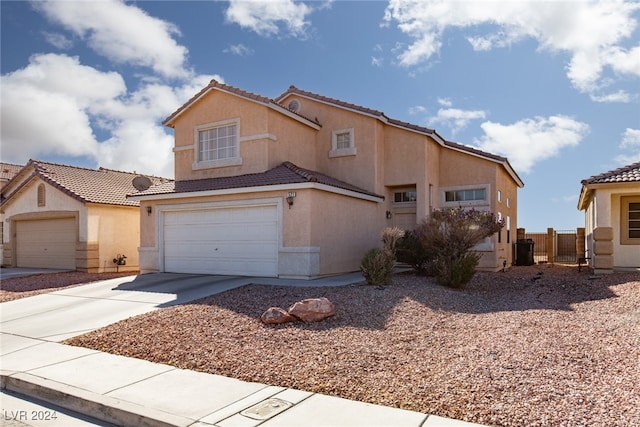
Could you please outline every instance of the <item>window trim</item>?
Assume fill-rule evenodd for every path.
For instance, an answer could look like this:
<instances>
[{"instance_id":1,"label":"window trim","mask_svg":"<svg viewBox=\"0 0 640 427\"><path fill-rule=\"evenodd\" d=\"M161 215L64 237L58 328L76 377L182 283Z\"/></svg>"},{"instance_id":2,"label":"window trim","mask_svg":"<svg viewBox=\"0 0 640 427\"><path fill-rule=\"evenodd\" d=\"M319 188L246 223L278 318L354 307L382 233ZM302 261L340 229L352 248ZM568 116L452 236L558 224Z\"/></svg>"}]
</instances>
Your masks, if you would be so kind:
<instances>
[{"instance_id":1,"label":"window trim","mask_svg":"<svg viewBox=\"0 0 640 427\"><path fill-rule=\"evenodd\" d=\"M441 206L446 207L460 207L487 206L491 205L491 184L475 184L473 185L455 186L442 188L440 196L441 198ZM448 192L467 191L470 190L484 190L485 199L479 200L451 201L447 201L446 197Z\"/></svg>"},{"instance_id":2,"label":"window trim","mask_svg":"<svg viewBox=\"0 0 640 427\"><path fill-rule=\"evenodd\" d=\"M640 203L640 195L636 195L632 196L621 196L620 201L620 245L640 245L640 238L629 238L629 223L631 219L629 217L629 207L631 203Z\"/></svg>"},{"instance_id":3,"label":"window trim","mask_svg":"<svg viewBox=\"0 0 640 427\"><path fill-rule=\"evenodd\" d=\"M191 169L201 169L225 167L231 166L242 165L242 158L240 155L240 118L234 118L225 120L207 123L195 126L194 131L194 142L193 146L194 152L194 161ZM236 125L236 136L235 140L236 144L236 156L221 159L207 160L199 160L200 154L200 132L212 129L224 127Z\"/></svg>"},{"instance_id":4,"label":"window trim","mask_svg":"<svg viewBox=\"0 0 640 427\"><path fill-rule=\"evenodd\" d=\"M332 131L332 148L329 153L329 157L332 158L337 157L352 156L356 155L357 151L355 145L355 135L354 128L348 128L344 129L338 129ZM338 136L343 134L349 134L349 140L350 146L346 148L338 148L337 144Z\"/></svg>"},{"instance_id":5,"label":"window trim","mask_svg":"<svg viewBox=\"0 0 640 427\"><path fill-rule=\"evenodd\" d=\"M392 190L392 204L397 207L404 206L413 206L417 204L418 193L416 187L404 187L398 188ZM415 200L410 200L406 201L396 202L395 198L396 194L402 194L405 193L415 193Z\"/></svg>"}]
</instances>

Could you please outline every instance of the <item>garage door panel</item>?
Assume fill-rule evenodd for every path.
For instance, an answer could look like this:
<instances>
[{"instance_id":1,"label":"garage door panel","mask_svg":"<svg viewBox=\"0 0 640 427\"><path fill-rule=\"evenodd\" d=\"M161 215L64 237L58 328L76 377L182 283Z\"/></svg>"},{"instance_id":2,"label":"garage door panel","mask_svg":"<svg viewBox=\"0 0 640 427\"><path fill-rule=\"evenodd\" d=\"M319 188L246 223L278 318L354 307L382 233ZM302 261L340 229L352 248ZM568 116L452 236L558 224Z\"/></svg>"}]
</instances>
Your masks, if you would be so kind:
<instances>
[{"instance_id":1,"label":"garage door panel","mask_svg":"<svg viewBox=\"0 0 640 427\"><path fill-rule=\"evenodd\" d=\"M278 261L278 231L277 210L275 206L250 206L187 211L166 212L164 218L164 270L168 272L263 276L276 276Z\"/></svg>"},{"instance_id":2,"label":"garage door panel","mask_svg":"<svg viewBox=\"0 0 640 427\"><path fill-rule=\"evenodd\" d=\"M68 269L76 269L75 259L76 243L76 222L74 218L53 219L26 221L17 221L16 226L16 246L17 266L22 267Z\"/></svg>"}]
</instances>

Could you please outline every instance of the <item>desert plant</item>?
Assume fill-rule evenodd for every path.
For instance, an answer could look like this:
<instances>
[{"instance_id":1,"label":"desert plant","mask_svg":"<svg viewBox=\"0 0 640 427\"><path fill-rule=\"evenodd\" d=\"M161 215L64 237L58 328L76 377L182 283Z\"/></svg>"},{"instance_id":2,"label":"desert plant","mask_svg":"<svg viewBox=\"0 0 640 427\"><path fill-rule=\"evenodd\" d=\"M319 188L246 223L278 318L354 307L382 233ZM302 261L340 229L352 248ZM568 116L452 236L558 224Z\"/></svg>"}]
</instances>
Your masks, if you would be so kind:
<instances>
[{"instance_id":1,"label":"desert plant","mask_svg":"<svg viewBox=\"0 0 640 427\"><path fill-rule=\"evenodd\" d=\"M391 252L385 249L379 248L373 248L366 253L360 265L360 269L367 283L371 285L386 285L391 284L391 278L395 262L395 258Z\"/></svg>"},{"instance_id":2,"label":"desert plant","mask_svg":"<svg viewBox=\"0 0 640 427\"><path fill-rule=\"evenodd\" d=\"M404 235L397 243L395 252L397 261L409 265L418 273L422 274L427 272L429 261L435 258L427 250L427 249L422 243L416 232L412 230L407 230Z\"/></svg>"},{"instance_id":3,"label":"desert plant","mask_svg":"<svg viewBox=\"0 0 640 427\"><path fill-rule=\"evenodd\" d=\"M497 221L492 212L470 209L458 208L434 210L429 217L416 229L416 233L425 249L432 257L437 281L442 285L454 287L459 287L470 281L474 274L479 261L480 255L472 251L472 248L486 238L501 230L504 224L502 221Z\"/></svg>"},{"instance_id":4,"label":"desert plant","mask_svg":"<svg viewBox=\"0 0 640 427\"><path fill-rule=\"evenodd\" d=\"M405 231L397 227L386 227L382 232L382 240L385 250L391 253L395 256L396 248L398 241L404 237Z\"/></svg>"}]
</instances>

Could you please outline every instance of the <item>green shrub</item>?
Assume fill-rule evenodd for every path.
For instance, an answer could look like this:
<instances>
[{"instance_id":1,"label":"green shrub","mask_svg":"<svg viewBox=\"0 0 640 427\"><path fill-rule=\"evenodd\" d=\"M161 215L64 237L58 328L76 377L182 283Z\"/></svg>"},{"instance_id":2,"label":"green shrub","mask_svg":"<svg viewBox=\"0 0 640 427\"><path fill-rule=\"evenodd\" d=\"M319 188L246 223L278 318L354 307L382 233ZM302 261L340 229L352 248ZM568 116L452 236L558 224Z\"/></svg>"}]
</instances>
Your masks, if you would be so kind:
<instances>
[{"instance_id":1,"label":"green shrub","mask_svg":"<svg viewBox=\"0 0 640 427\"><path fill-rule=\"evenodd\" d=\"M427 272L429 263L434 257L428 252L426 247L422 243L415 231L406 231L404 237L397 242L396 249L396 257L398 262L404 263L409 265L417 272L422 274Z\"/></svg>"},{"instance_id":2,"label":"green shrub","mask_svg":"<svg viewBox=\"0 0 640 427\"><path fill-rule=\"evenodd\" d=\"M360 269L367 283L371 285L387 285L391 284L391 278L395 262L395 258L390 251L380 248L375 248L368 251L363 258L360 267Z\"/></svg>"},{"instance_id":3,"label":"green shrub","mask_svg":"<svg viewBox=\"0 0 640 427\"><path fill-rule=\"evenodd\" d=\"M442 285L454 288L458 288L469 282L475 274L476 269L481 255L471 252L454 259L449 259L442 257L437 258L433 263L437 282Z\"/></svg>"},{"instance_id":4,"label":"green shrub","mask_svg":"<svg viewBox=\"0 0 640 427\"><path fill-rule=\"evenodd\" d=\"M472 251L473 247L486 238L501 230L504 225L502 221L497 221L493 213L486 211L479 211L472 209L457 208L434 210L431 214L416 230L417 237L423 245L428 256L433 262L437 283L448 286L459 287L470 281L474 274L481 256Z\"/></svg>"}]
</instances>

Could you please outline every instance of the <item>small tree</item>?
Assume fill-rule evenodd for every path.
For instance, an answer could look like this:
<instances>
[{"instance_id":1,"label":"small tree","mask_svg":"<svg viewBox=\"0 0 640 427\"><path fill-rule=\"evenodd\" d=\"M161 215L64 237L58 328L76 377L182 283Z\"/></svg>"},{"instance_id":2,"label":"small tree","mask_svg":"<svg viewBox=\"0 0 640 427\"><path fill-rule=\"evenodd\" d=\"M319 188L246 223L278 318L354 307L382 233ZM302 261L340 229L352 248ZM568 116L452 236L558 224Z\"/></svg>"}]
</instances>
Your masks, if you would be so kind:
<instances>
[{"instance_id":1,"label":"small tree","mask_svg":"<svg viewBox=\"0 0 640 427\"><path fill-rule=\"evenodd\" d=\"M501 230L504 224L502 221L497 221L493 213L471 209L458 208L434 210L428 218L420 224L416 231L418 237L425 248L426 252L433 256L433 265L438 283L452 287L459 287L470 281L474 274L479 261L480 255L472 251L472 248L486 238Z\"/></svg>"}]
</instances>

